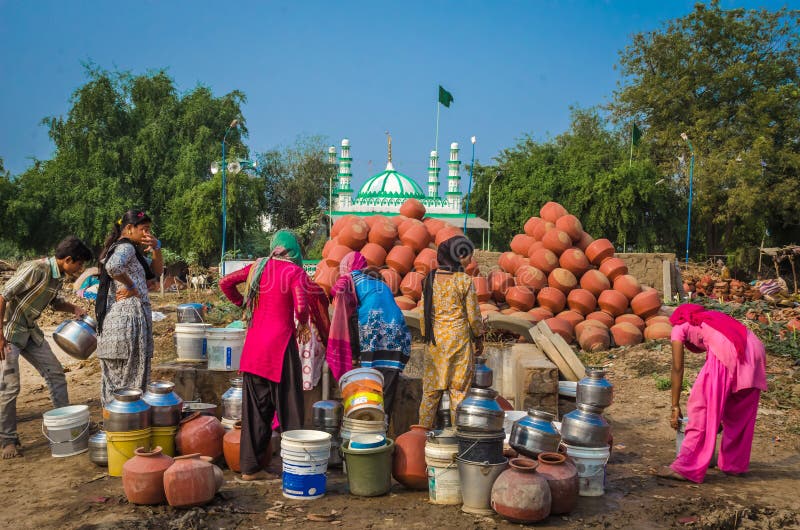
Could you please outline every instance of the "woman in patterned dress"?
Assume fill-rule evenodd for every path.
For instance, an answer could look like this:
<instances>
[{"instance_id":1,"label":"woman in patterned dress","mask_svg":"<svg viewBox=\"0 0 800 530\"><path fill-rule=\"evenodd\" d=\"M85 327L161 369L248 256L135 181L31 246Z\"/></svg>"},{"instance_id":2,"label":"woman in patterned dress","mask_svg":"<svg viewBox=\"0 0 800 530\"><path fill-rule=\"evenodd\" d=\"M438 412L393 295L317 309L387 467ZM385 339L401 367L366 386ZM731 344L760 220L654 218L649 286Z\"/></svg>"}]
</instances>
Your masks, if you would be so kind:
<instances>
[{"instance_id":1,"label":"woman in patterned dress","mask_svg":"<svg viewBox=\"0 0 800 530\"><path fill-rule=\"evenodd\" d=\"M101 275L96 307L99 329L97 355L101 365L101 405L106 406L113 398L113 391L127 387L145 390L149 380L151 360L154 348L152 329L152 312L147 282L159 276L164 268L160 242L151 232L151 219L144 211L130 210L117 220L101 255ZM150 253L152 258L149 264L143 253Z\"/></svg>"},{"instance_id":2,"label":"woman in patterned dress","mask_svg":"<svg viewBox=\"0 0 800 530\"><path fill-rule=\"evenodd\" d=\"M437 408L443 392L447 390L450 394L451 416L454 425L456 409L463 400L470 385L474 369L473 357L483 353L482 337L484 330L477 299L471 277L464 272L464 268L470 261L475 247L465 236L456 236L440 244L437 253L438 270L429 272L425 279L423 289L424 322L423 335L427 346L424 360L423 393L419 413L419 424L428 428L433 428Z\"/></svg>"}]
</instances>

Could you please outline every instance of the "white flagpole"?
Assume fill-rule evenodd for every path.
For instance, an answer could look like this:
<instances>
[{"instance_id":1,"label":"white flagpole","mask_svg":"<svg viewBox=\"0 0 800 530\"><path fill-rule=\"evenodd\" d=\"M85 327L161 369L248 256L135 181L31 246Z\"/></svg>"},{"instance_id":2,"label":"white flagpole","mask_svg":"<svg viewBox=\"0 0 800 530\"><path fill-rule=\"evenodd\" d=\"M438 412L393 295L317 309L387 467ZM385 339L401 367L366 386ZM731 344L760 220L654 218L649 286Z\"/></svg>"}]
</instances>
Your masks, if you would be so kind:
<instances>
[{"instance_id":1,"label":"white flagpole","mask_svg":"<svg viewBox=\"0 0 800 530\"><path fill-rule=\"evenodd\" d=\"M438 153L438 144L439 122L440 110L441 106L438 101L438 97L437 95L437 100L436 107L437 105L436 120L436 125L435 142L435 146L434 146L437 153Z\"/></svg>"}]
</instances>

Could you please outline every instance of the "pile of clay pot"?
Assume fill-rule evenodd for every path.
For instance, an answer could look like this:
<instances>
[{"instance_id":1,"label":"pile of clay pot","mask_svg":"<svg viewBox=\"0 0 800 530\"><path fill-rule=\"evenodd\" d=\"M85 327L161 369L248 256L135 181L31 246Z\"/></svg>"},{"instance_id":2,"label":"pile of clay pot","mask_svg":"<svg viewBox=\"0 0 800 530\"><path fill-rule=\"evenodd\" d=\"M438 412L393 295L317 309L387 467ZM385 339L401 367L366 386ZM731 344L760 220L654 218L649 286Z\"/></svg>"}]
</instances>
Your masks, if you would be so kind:
<instances>
[{"instance_id":1,"label":"pile of clay pot","mask_svg":"<svg viewBox=\"0 0 800 530\"><path fill-rule=\"evenodd\" d=\"M384 280L395 295L395 299L400 309L411 310L418 306L421 298L423 281L428 272L437 268L437 248L440 243L457 235L463 235L463 231L439 219L425 217L426 210L423 204L415 199L408 199L400 206L399 215L390 217L379 215L364 217L345 215L334 223L330 239L323 248L322 259L317 267L314 279L329 294L339 275L339 263L349 252L358 251L363 255L369 265L379 269ZM474 259L465 270L470 276L478 274L478 266Z\"/></svg>"},{"instance_id":2,"label":"pile of clay pot","mask_svg":"<svg viewBox=\"0 0 800 530\"><path fill-rule=\"evenodd\" d=\"M570 343L576 341L584 351L601 351L613 346L630 346L649 340L669 338L672 329L667 316L661 313L661 300L657 290L643 285L629 273L625 261L615 256L615 246L607 239L594 239L584 231L581 222L558 203L548 202L542 206L539 217L531 217L524 226L524 233L515 235L510 243L511 251L503 253L498 260L499 270L493 270L486 279L474 278L483 316L496 311L534 322L545 321L549 328Z\"/></svg>"}]
</instances>

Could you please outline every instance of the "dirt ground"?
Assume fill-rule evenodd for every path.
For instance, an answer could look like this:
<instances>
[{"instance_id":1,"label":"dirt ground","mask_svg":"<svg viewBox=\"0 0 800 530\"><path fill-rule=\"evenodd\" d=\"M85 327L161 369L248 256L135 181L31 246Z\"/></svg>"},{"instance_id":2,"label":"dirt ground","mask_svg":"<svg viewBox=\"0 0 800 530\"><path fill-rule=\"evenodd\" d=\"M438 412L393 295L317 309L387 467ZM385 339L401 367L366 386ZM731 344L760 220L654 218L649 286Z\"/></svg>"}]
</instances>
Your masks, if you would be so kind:
<instances>
[{"instance_id":1,"label":"dirt ground","mask_svg":"<svg viewBox=\"0 0 800 530\"><path fill-rule=\"evenodd\" d=\"M653 343L627 349L618 349L585 359L588 364L608 364L615 389L615 402L605 413L613 428L614 448L607 469L606 495L599 498L580 498L576 511L567 516L554 516L535 526L542 528L800 528L800 399L800 369L786 358L768 357L769 391L762 396L756 428L750 473L743 477L729 477L711 468L703 485L681 483L654 477L650 471L674 458L675 434L668 425L669 393L656 387L656 377L668 375L670 358L667 344ZM214 501L206 507L187 510L129 505L125 499L120 479L111 477L90 462L86 454L60 459L53 458L41 431L41 414L51 408L47 386L30 365L22 363L22 391L18 403L19 427L26 457L0 462L0 498L4 501L0 516L0 528L113 528L117 529L162 528L329 528L338 526L356 528L493 528L513 526L498 516L483 517L464 514L457 508L429 504L426 492L412 492L395 483L389 495L378 498L361 498L348 495L346 479L338 469L329 472L328 495L310 503L282 498L279 478L280 464L275 457L271 467L277 478L269 484L245 485L236 482L231 471L225 470L226 482ZM80 362L58 352L66 368L72 404L89 403L94 421L99 420L99 368L95 359ZM172 355L169 332L174 316L168 309L183 300L154 298L154 305L172 317L157 326L157 354L166 359ZM691 382L702 364L702 356L694 356L688 363L687 378ZM334 513L331 522L312 522L308 516ZM61 321L61 316L50 316L49 326Z\"/></svg>"}]
</instances>

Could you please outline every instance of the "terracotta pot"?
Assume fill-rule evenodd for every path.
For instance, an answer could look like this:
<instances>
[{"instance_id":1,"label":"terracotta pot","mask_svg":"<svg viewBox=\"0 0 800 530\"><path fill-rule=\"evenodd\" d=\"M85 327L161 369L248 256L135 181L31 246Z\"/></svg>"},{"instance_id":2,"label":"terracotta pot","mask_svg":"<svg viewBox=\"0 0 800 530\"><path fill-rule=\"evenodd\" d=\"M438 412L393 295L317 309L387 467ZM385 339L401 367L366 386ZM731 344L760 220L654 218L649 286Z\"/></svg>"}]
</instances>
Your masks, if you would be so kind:
<instances>
[{"instance_id":1,"label":"terracotta pot","mask_svg":"<svg viewBox=\"0 0 800 530\"><path fill-rule=\"evenodd\" d=\"M379 270L382 276L384 281L390 289L393 294L396 294L400 292L399 290L402 279L398 272L389 268Z\"/></svg>"},{"instance_id":2,"label":"terracotta pot","mask_svg":"<svg viewBox=\"0 0 800 530\"><path fill-rule=\"evenodd\" d=\"M599 272L605 275L612 283L617 277L628 273L628 267L622 259L614 257L605 259L599 267Z\"/></svg>"},{"instance_id":3,"label":"terracotta pot","mask_svg":"<svg viewBox=\"0 0 800 530\"><path fill-rule=\"evenodd\" d=\"M474 288L478 299L479 303L483 303L488 302L491 298L491 292L489 288L489 283L487 278L483 276L474 276L472 279Z\"/></svg>"},{"instance_id":4,"label":"terracotta pot","mask_svg":"<svg viewBox=\"0 0 800 530\"><path fill-rule=\"evenodd\" d=\"M176 457L173 464L164 473L163 483L167 502L174 507L187 507L203 505L211 501L217 490L217 481L212 464L202 459L200 454L190 454L184 456Z\"/></svg>"},{"instance_id":5,"label":"terracotta pot","mask_svg":"<svg viewBox=\"0 0 800 530\"><path fill-rule=\"evenodd\" d=\"M332 238L327 241L324 246L322 252L322 256L323 260L327 257L333 248L337 245L338 245L338 238Z\"/></svg>"},{"instance_id":6,"label":"terracotta pot","mask_svg":"<svg viewBox=\"0 0 800 530\"><path fill-rule=\"evenodd\" d=\"M604 351L609 349L610 343L609 329L603 327L590 325L582 329L581 333L578 339L578 343L583 350L589 352ZM595 323L599 323L598 321L594 321Z\"/></svg>"},{"instance_id":7,"label":"terracotta pot","mask_svg":"<svg viewBox=\"0 0 800 530\"><path fill-rule=\"evenodd\" d=\"M658 322L653 324L646 327L644 331L644 336L645 340L651 340L670 339L672 330L672 325Z\"/></svg>"},{"instance_id":8,"label":"terracotta pot","mask_svg":"<svg viewBox=\"0 0 800 530\"><path fill-rule=\"evenodd\" d=\"M503 252L498 259L498 266L504 271L513 274L519 266L520 264L517 260L521 257L513 252Z\"/></svg>"},{"instance_id":9,"label":"terracotta pot","mask_svg":"<svg viewBox=\"0 0 800 530\"><path fill-rule=\"evenodd\" d=\"M571 310L576 311L585 316L594 311L597 306L597 301L594 295L588 290L580 288L576 288L569 292L567 299L567 303Z\"/></svg>"},{"instance_id":10,"label":"terracotta pot","mask_svg":"<svg viewBox=\"0 0 800 530\"><path fill-rule=\"evenodd\" d=\"M662 315L657 315L649 317L645 320L645 326L649 326L658 323L665 323L671 325L670 321L668 316Z\"/></svg>"},{"instance_id":11,"label":"terracotta pot","mask_svg":"<svg viewBox=\"0 0 800 530\"><path fill-rule=\"evenodd\" d=\"M544 247L559 256L572 246L572 240L567 233L556 228L549 231L543 236L542 241Z\"/></svg>"},{"instance_id":12,"label":"terracotta pot","mask_svg":"<svg viewBox=\"0 0 800 530\"><path fill-rule=\"evenodd\" d=\"M563 231L569 235L573 242L579 241L584 233L581 222L573 215L568 214L561 217L555 222L556 228Z\"/></svg>"},{"instance_id":13,"label":"terracotta pot","mask_svg":"<svg viewBox=\"0 0 800 530\"><path fill-rule=\"evenodd\" d=\"M331 238L337 237L344 227L356 220L359 219L358 216L351 214L347 214L335 221L331 229Z\"/></svg>"},{"instance_id":14,"label":"terracotta pot","mask_svg":"<svg viewBox=\"0 0 800 530\"><path fill-rule=\"evenodd\" d=\"M618 346L630 346L638 344L642 342L643 336L641 331L637 327L630 323L626 322L622 322L622 323L611 326L610 331L614 340L614 343Z\"/></svg>"},{"instance_id":15,"label":"terracotta pot","mask_svg":"<svg viewBox=\"0 0 800 530\"><path fill-rule=\"evenodd\" d=\"M524 256L528 256L528 252L530 245L536 241L533 237L525 234L516 234L513 238L510 244L511 250L517 254Z\"/></svg>"},{"instance_id":16,"label":"terracotta pot","mask_svg":"<svg viewBox=\"0 0 800 530\"><path fill-rule=\"evenodd\" d=\"M628 306L628 299L621 293L610 288L609 290L603 291L598 298L598 304L602 310L615 317L619 316L625 312Z\"/></svg>"},{"instance_id":17,"label":"terracotta pot","mask_svg":"<svg viewBox=\"0 0 800 530\"><path fill-rule=\"evenodd\" d=\"M534 306L535 300L534 293L528 287L520 286L515 286L508 289L505 294L505 299L510 306L518 311L528 311Z\"/></svg>"},{"instance_id":18,"label":"terracotta pot","mask_svg":"<svg viewBox=\"0 0 800 530\"><path fill-rule=\"evenodd\" d=\"M395 226L399 228L399 226L409 218L404 215L399 214L394 216L389 217L389 219Z\"/></svg>"},{"instance_id":19,"label":"terracotta pot","mask_svg":"<svg viewBox=\"0 0 800 530\"><path fill-rule=\"evenodd\" d=\"M615 253L615 249L612 243L607 239L603 238L594 241L585 248L586 255L590 262L599 267L604 259L612 257Z\"/></svg>"},{"instance_id":20,"label":"terracotta pot","mask_svg":"<svg viewBox=\"0 0 800 530\"><path fill-rule=\"evenodd\" d=\"M401 242L405 245L411 247L415 252L419 252L423 249L427 248L430 241L430 235L427 228L424 224L420 223L411 226L400 237Z\"/></svg>"},{"instance_id":21,"label":"terracotta pot","mask_svg":"<svg viewBox=\"0 0 800 530\"><path fill-rule=\"evenodd\" d=\"M475 258L473 256L468 264L465 268L465 273L471 276L477 276L480 272L478 264Z\"/></svg>"},{"instance_id":22,"label":"terracotta pot","mask_svg":"<svg viewBox=\"0 0 800 530\"><path fill-rule=\"evenodd\" d=\"M657 314L661 307L661 300L657 290L653 289L648 289L635 296L631 301L631 307L634 313L644 319L646 319Z\"/></svg>"},{"instance_id":23,"label":"terracotta pot","mask_svg":"<svg viewBox=\"0 0 800 530\"><path fill-rule=\"evenodd\" d=\"M363 219L359 218L344 226L338 236L340 243L349 247L354 250L359 250L367 243L368 239L369 227Z\"/></svg>"},{"instance_id":24,"label":"terracotta pot","mask_svg":"<svg viewBox=\"0 0 800 530\"><path fill-rule=\"evenodd\" d=\"M538 462L525 458L514 458L509 461L509 468L502 472L493 484L491 492L491 507L501 516L513 522L522 523L532 523L544 520L550 515L551 493L547 480L536 472Z\"/></svg>"},{"instance_id":25,"label":"terracotta pot","mask_svg":"<svg viewBox=\"0 0 800 530\"><path fill-rule=\"evenodd\" d=\"M405 235L405 233L415 227L425 228L427 233L427 229L424 224L420 221L412 218L413 219L406 219L403 223L398 226L398 237L401 238Z\"/></svg>"},{"instance_id":26,"label":"terracotta pot","mask_svg":"<svg viewBox=\"0 0 800 530\"><path fill-rule=\"evenodd\" d=\"M614 290L621 292L624 295L630 300L642 291L641 287L638 280L633 276L629 274L624 274L616 277L613 282Z\"/></svg>"},{"instance_id":27,"label":"terracotta pot","mask_svg":"<svg viewBox=\"0 0 800 530\"><path fill-rule=\"evenodd\" d=\"M579 323L575 325L575 334L576 338L580 341L583 332L587 330L590 327L594 327L603 330L607 333L609 328L602 322L598 320L594 319L585 319Z\"/></svg>"},{"instance_id":28,"label":"terracotta pot","mask_svg":"<svg viewBox=\"0 0 800 530\"><path fill-rule=\"evenodd\" d=\"M223 446L222 442L225 432L224 428L216 417L200 415L200 413L194 413L181 421L175 440L177 452L184 455L197 453L215 460L223 456Z\"/></svg>"},{"instance_id":29,"label":"terracotta pot","mask_svg":"<svg viewBox=\"0 0 800 530\"><path fill-rule=\"evenodd\" d=\"M240 459L241 421L236 421L234 428L226 433L223 438L223 452L225 461L229 469L236 473L241 472ZM271 445L267 449L264 453L259 462L263 470L269 466L272 456Z\"/></svg>"},{"instance_id":30,"label":"terracotta pot","mask_svg":"<svg viewBox=\"0 0 800 530\"><path fill-rule=\"evenodd\" d=\"M325 261L325 264L332 268L337 267L343 258L348 254L354 250L347 246L346 245L338 244L331 249Z\"/></svg>"},{"instance_id":31,"label":"terracotta pot","mask_svg":"<svg viewBox=\"0 0 800 530\"><path fill-rule=\"evenodd\" d=\"M514 278L509 274L505 272L496 270L491 272L488 278L490 289L492 293L492 296L496 301L501 302L505 301L505 294L508 289L509 288L515 285Z\"/></svg>"},{"instance_id":32,"label":"terracotta pot","mask_svg":"<svg viewBox=\"0 0 800 530\"><path fill-rule=\"evenodd\" d=\"M528 257L529 259L531 255L533 255L535 251L539 250L544 248L543 243L540 241L536 240L529 246L528 251Z\"/></svg>"},{"instance_id":33,"label":"terracotta pot","mask_svg":"<svg viewBox=\"0 0 800 530\"><path fill-rule=\"evenodd\" d=\"M537 268L530 265L523 265L517 269L515 274L516 284L528 287L537 292L547 285L547 278L543 272Z\"/></svg>"},{"instance_id":34,"label":"terracotta pot","mask_svg":"<svg viewBox=\"0 0 800 530\"><path fill-rule=\"evenodd\" d=\"M427 229L431 237L431 241L433 241L438 231L447 226L447 223L439 219L428 217L422 220Z\"/></svg>"},{"instance_id":35,"label":"terracotta pot","mask_svg":"<svg viewBox=\"0 0 800 530\"><path fill-rule=\"evenodd\" d=\"M595 241L587 232L583 232L580 239L575 243L575 246L585 252L588 246Z\"/></svg>"},{"instance_id":36,"label":"terracotta pot","mask_svg":"<svg viewBox=\"0 0 800 530\"><path fill-rule=\"evenodd\" d=\"M422 297L422 291L423 281L425 277L422 273L412 271L406 274L400 285L400 290L402 294L410 298L416 302Z\"/></svg>"},{"instance_id":37,"label":"terracotta pot","mask_svg":"<svg viewBox=\"0 0 800 530\"><path fill-rule=\"evenodd\" d=\"M600 322L604 324L608 328L614 325L615 321L615 317L608 313L604 311L595 311L586 316L586 320L595 320Z\"/></svg>"},{"instance_id":38,"label":"terracotta pot","mask_svg":"<svg viewBox=\"0 0 800 530\"><path fill-rule=\"evenodd\" d=\"M630 323L637 327L640 331L644 332L645 326L645 322L641 318L634 314L623 314L618 316L615 320L615 324L626 322Z\"/></svg>"},{"instance_id":39,"label":"terracotta pot","mask_svg":"<svg viewBox=\"0 0 800 530\"><path fill-rule=\"evenodd\" d=\"M592 269L585 272L584 274L580 279L580 286L593 294L596 299L603 291L611 288L611 285L608 279L604 274L597 270Z\"/></svg>"},{"instance_id":40,"label":"terracotta pot","mask_svg":"<svg viewBox=\"0 0 800 530\"><path fill-rule=\"evenodd\" d=\"M429 248L424 248L419 253L413 262L414 270L425 275L432 270L435 270L438 266L437 259L436 261L437 252Z\"/></svg>"},{"instance_id":41,"label":"terracotta pot","mask_svg":"<svg viewBox=\"0 0 800 530\"><path fill-rule=\"evenodd\" d=\"M573 329L578 324L584 320L584 318L582 314L576 311L570 310L565 310L555 315L555 318L560 318L570 323Z\"/></svg>"},{"instance_id":42,"label":"terracotta pot","mask_svg":"<svg viewBox=\"0 0 800 530\"><path fill-rule=\"evenodd\" d=\"M541 241L545 234L551 230L555 229L555 224L552 222L548 222L542 221L544 222L538 224L534 229L534 232L533 236L536 240Z\"/></svg>"},{"instance_id":43,"label":"terracotta pot","mask_svg":"<svg viewBox=\"0 0 800 530\"><path fill-rule=\"evenodd\" d=\"M221 468L213 464L213 460L209 457L205 456L200 456L199 458L204 461L212 465L212 470L214 478L216 491L220 489L224 483L224 474L221 469Z\"/></svg>"},{"instance_id":44,"label":"terracotta pot","mask_svg":"<svg viewBox=\"0 0 800 530\"><path fill-rule=\"evenodd\" d=\"M559 263L558 257L551 251L545 248L540 248L529 255L530 264L540 270L545 274L548 274L558 267Z\"/></svg>"},{"instance_id":45,"label":"terracotta pot","mask_svg":"<svg viewBox=\"0 0 800 530\"><path fill-rule=\"evenodd\" d=\"M386 250L390 250L398 237L398 230L396 225L390 220L383 216L376 216L369 231L368 238L369 243L372 243L380 246Z\"/></svg>"},{"instance_id":46,"label":"terracotta pot","mask_svg":"<svg viewBox=\"0 0 800 530\"><path fill-rule=\"evenodd\" d=\"M162 454L162 447L156 447L150 452L141 447L135 450L134 457L126 461L123 465L122 478L123 490L129 502L135 504L147 505L160 504L166 502L163 477L165 472L173 463L173 459L166 455Z\"/></svg>"},{"instance_id":47,"label":"terracotta pot","mask_svg":"<svg viewBox=\"0 0 800 530\"><path fill-rule=\"evenodd\" d=\"M554 334L555 333L561 335L567 343L571 343L574 339L574 330L572 324L568 321L561 318L556 317L545 320L545 322Z\"/></svg>"},{"instance_id":48,"label":"terracotta pot","mask_svg":"<svg viewBox=\"0 0 800 530\"><path fill-rule=\"evenodd\" d=\"M529 218L526 222L524 226L524 232L529 236L534 237L535 229L539 224L543 223L543 221L540 217L534 216Z\"/></svg>"},{"instance_id":49,"label":"terracotta pot","mask_svg":"<svg viewBox=\"0 0 800 530\"><path fill-rule=\"evenodd\" d=\"M559 261L561 267L568 270L577 278L581 278L591 267L589 262L584 253L579 248L571 247L561 254Z\"/></svg>"},{"instance_id":50,"label":"terracotta pot","mask_svg":"<svg viewBox=\"0 0 800 530\"><path fill-rule=\"evenodd\" d=\"M566 297L563 292L553 287L544 287L538 294L537 301L539 305L554 314L561 312L564 308L566 304Z\"/></svg>"},{"instance_id":51,"label":"terracotta pot","mask_svg":"<svg viewBox=\"0 0 800 530\"><path fill-rule=\"evenodd\" d=\"M579 489L579 481L576 466L566 456L558 453L547 452L538 454L539 465L535 471L547 480L551 494L550 515L556 515L570 513L575 507L577 502Z\"/></svg>"},{"instance_id":52,"label":"terracotta pot","mask_svg":"<svg viewBox=\"0 0 800 530\"><path fill-rule=\"evenodd\" d=\"M411 310L417 307L417 302L411 298L406 296L395 296L395 301L398 306L401 310Z\"/></svg>"},{"instance_id":53,"label":"terracotta pot","mask_svg":"<svg viewBox=\"0 0 800 530\"><path fill-rule=\"evenodd\" d=\"M562 268L555 268L548 276L548 285L562 291L566 295L577 286L577 280L572 272Z\"/></svg>"},{"instance_id":54,"label":"terracotta pot","mask_svg":"<svg viewBox=\"0 0 800 530\"><path fill-rule=\"evenodd\" d=\"M447 240L453 237L463 235L463 231L458 228L448 225L437 232L435 240L435 245L438 247L442 243Z\"/></svg>"},{"instance_id":55,"label":"terracotta pot","mask_svg":"<svg viewBox=\"0 0 800 530\"><path fill-rule=\"evenodd\" d=\"M549 310L543 307L535 307L528 311L528 314L532 316L533 322L537 322L548 319L554 317L554 314Z\"/></svg>"},{"instance_id":56,"label":"terracotta pot","mask_svg":"<svg viewBox=\"0 0 800 530\"><path fill-rule=\"evenodd\" d=\"M386 264L403 276L411 270L415 257L415 253L413 249L404 245L397 245L390 250L386 258Z\"/></svg>"},{"instance_id":57,"label":"terracotta pot","mask_svg":"<svg viewBox=\"0 0 800 530\"><path fill-rule=\"evenodd\" d=\"M325 262L321 262L317 265L317 269L315 273L314 280L317 284L321 286L327 295L329 295L332 287L338 278L339 274L338 264L336 267L329 267Z\"/></svg>"},{"instance_id":58,"label":"terracotta pot","mask_svg":"<svg viewBox=\"0 0 800 530\"><path fill-rule=\"evenodd\" d=\"M417 199L409 198L402 204L399 210L400 214L408 217L421 220L424 216L426 212L425 206Z\"/></svg>"},{"instance_id":59,"label":"terracotta pot","mask_svg":"<svg viewBox=\"0 0 800 530\"><path fill-rule=\"evenodd\" d=\"M568 211L561 205L557 202L549 201L542 206L540 210L540 217L544 220L549 222L554 223L561 217L565 215L568 215Z\"/></svg>"},{"instance_id":60,"label":"terracotta pot","mask_svg":"<svg viewBox=\"0 0 800 530\"><path fill-rule=\"evenodd\" d=\"M360 252L364 257L369 265L376 267L380 267L384 265L387 254L387 252L384 247L378 244L369 242L363 247Z\"/></svg>"},{"instance_id":61,"label":"terracotta pot","mask_svg":"<svg viewBox=\"0 0 800 530\"><path fill-rule=\"evenodd\" d=\"M397 481L408 489L417 490L428 490L427 466L425 460L425 446L429 429L420 425L412 425L409 430L396 438L392 466L392 475Z\"/></svg>"}]
</instances>

